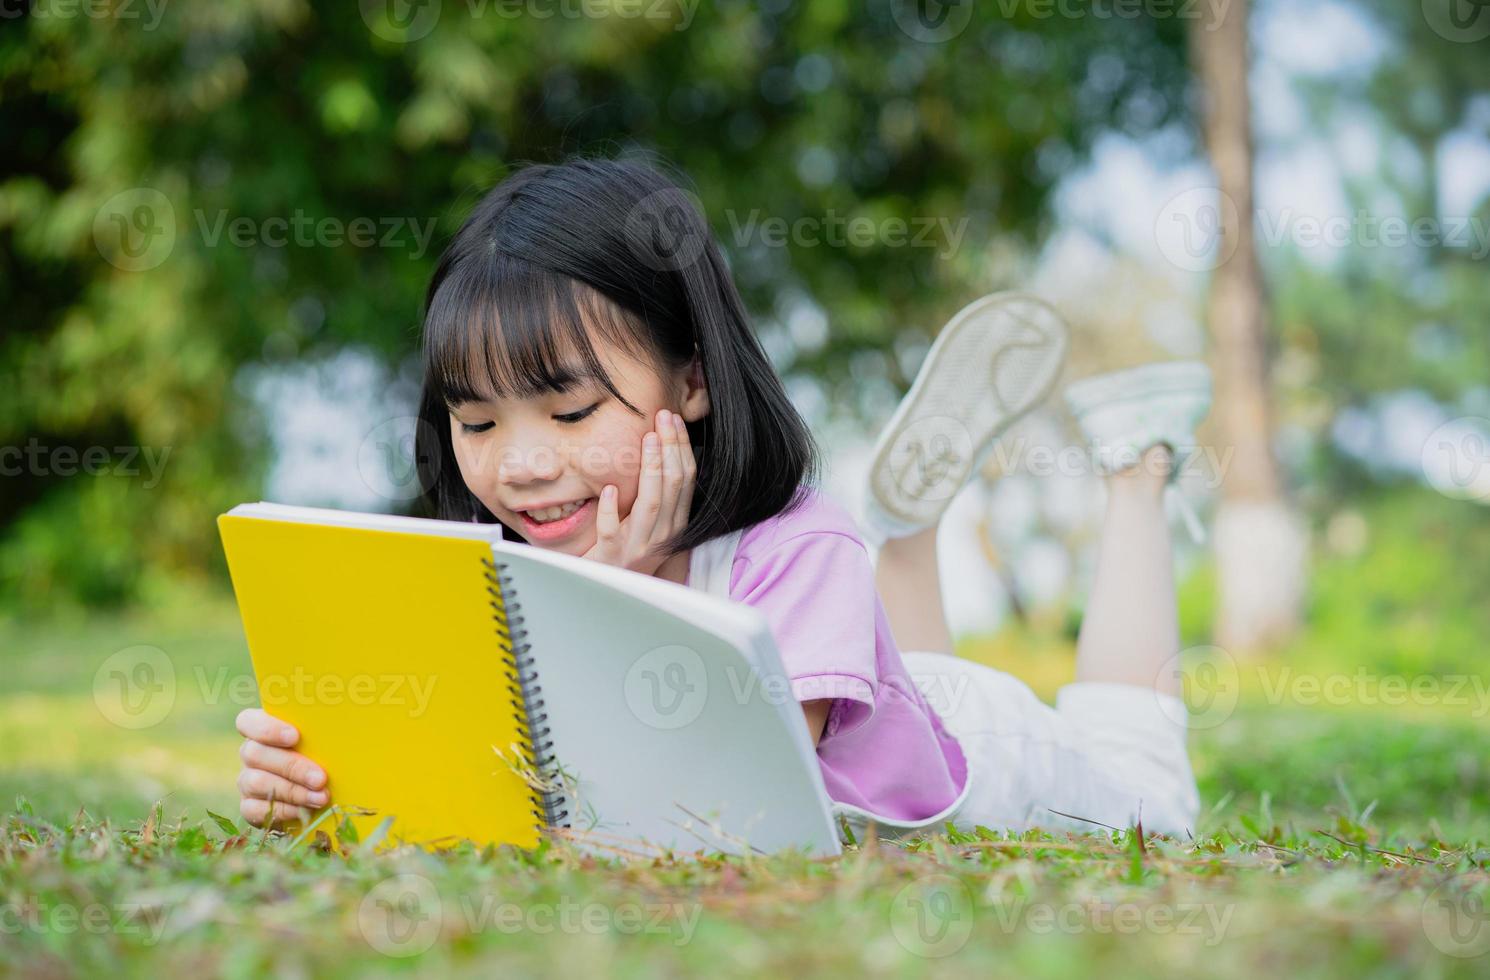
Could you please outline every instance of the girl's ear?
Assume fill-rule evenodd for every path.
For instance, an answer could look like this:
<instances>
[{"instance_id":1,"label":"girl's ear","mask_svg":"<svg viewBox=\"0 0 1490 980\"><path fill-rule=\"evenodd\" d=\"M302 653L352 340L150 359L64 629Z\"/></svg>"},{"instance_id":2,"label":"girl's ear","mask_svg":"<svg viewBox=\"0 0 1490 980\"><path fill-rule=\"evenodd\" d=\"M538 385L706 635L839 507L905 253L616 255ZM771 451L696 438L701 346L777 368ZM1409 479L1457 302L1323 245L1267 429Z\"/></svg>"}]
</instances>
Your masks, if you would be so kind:
<instances>
[{"instance_id":1,"label":"girl's ear","mask_svg":"<svg viewBox=\"0 0 1490 980\"><path fill-rule=\"evenodd\" d=\"M711 406L700 356L696 350L690 365L685 369L683 397L681 401L680 413L686 422L695 422L710 414Z\"/></svg>"}]
</instances>

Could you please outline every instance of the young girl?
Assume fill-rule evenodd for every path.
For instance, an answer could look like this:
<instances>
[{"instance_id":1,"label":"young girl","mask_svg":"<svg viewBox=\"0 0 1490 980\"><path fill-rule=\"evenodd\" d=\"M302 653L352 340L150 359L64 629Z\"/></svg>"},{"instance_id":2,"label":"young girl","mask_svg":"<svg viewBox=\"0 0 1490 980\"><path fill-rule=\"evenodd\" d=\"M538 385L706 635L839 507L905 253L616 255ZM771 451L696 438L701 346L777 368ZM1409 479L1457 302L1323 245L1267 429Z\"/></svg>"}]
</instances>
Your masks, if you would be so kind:
<instances>
[{"instance_id":1,"label":"young girl","mask_svg":"<svg viewBox=\"0 0 1490 980\"><path fill-rule=\"evenodd\" d=\"M879 443L870 475L865 530L881 547L876 568L854 519L815 489L818 451L755 337L726 265L701 216L667 178L638 163L589 160L522 169L485 196L442 256L428 291L424 332L425 380L417 454L434 517L502 524L505 537L704 589L757 608L771 628L837 810L855 823L902 833L944 824L1091 829L1089 821L1181 833L1194 825L1198 801L1185 749L1185 715L1173 666L1179 647L1164 496L1172 447L1193 444L1192 427L1206 409L1207 380L1198 366L1163 366L1087 381L1067 393L1111 477L1099 565L1078 646L1077 682L1062 689L1053 710L1010 675L953 657L937 580L936 532L944 507L986 456L997 434L1046 395L1065 357L1065 327L1049 307L1025 296L988 296L961 311L943 330ZM255 824L281 821L330 802L336 778L293 750L299 733L256 708L240 714L242 815Z\"/></svg>"}]
</instances>

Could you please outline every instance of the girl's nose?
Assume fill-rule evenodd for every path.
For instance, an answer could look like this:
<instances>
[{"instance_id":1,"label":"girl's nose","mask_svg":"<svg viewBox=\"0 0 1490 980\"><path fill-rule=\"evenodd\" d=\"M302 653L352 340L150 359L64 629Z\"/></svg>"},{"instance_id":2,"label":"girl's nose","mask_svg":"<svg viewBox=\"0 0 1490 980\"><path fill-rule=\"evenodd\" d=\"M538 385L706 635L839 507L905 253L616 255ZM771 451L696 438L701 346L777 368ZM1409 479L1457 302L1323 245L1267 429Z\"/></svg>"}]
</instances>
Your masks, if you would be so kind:
<instances>
[{"instance_id":1,"label":"girl's nose","mask_svg":"<svg viewBox=\"0 0 1490 980\"><path fill-rule=\"evenodd\" d=\"M544 444L512 444L501 448L498 463L498 480L505 484L513 484L556 479L562 471L562 461L560 453L552 446Z\"/></svg>"}]
</instances>

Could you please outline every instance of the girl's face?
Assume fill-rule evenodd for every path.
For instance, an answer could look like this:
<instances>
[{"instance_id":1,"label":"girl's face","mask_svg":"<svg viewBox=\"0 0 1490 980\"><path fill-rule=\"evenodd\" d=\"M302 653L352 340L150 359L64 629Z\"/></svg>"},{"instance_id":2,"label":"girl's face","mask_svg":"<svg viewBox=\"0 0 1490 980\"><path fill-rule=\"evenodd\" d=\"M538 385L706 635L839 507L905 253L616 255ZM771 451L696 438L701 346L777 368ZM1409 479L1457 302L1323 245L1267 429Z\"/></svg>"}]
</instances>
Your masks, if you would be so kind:
<instances>
[{"instance_id":1,"label":"girl's face","mask_svg":"<svg viewBox=\"0 0 1490 980\"><path fill-rule=\"evenodd\" d=\"M496 517L536 546L582 557L596 543L595 516L601 491L608 483L617 486L617 515L624 521L638 496L644 434L655 429L659 410L667 409L691 424L709 414L709 399L697 360L689 367L662 375L656 366L592 333L590 342L616 388L644 414L638 415L618 400L597 380L585 377L583 361L574 352L566 363L574 377L564 392L459 403L450 409L451 439L461 475L470 492ZM537 521L527 513L561 505L566 510L579 503L576 513L547 522Z\"/></svg>"}]
</instances>

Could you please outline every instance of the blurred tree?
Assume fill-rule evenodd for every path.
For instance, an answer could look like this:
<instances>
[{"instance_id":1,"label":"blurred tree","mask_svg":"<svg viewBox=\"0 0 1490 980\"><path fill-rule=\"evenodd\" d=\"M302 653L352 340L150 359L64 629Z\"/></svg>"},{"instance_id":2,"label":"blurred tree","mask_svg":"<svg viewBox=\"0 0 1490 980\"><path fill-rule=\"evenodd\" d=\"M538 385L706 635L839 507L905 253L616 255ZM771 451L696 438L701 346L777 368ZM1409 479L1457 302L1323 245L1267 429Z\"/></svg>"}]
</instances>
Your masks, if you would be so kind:
<instances>
[{"instance_id":1,"label":"blurred tree","mask_svg":"<svg viewBox=\"0 0 1490 980\"><path fill-rule=\"evenodd\" d=\"M1009 282L1015 271L990 258L1038 240L1047 228L1047 193L1107 128L1142 135L1183 116L1187 75L1178 21L1055 16L1032 5L949 4L936 22L911 0L677 3L601 7L552 3L310 3L305 0L236 0L231 3L112 7L100 18L57 5L6 20L0 39L0 295L7 310L0 345L0 446L39 445L42 460L0 480L0 592L33 604L61 594L98 602L127 599L155 572L199 571L220 562L211 517L259 489L267 452L262 425L240 383L245 366L277 366L355 345L397 364L416 349L422 290L439 249L481 192L521 162L647 147L684 168L729 253L742 289L787 372L821 377L833 401L850 406L867 380L909 386L896 338L922 339L972 295ZM860 217L930 230L921 248L881 235L829 245L827 223ZM100 478L55 465L56 451L108 447L116 468ZM168 459L157 483L126 473L115 447L146 447ZM808 231L777 242L761 223L771 218ZM377 245L350 241L357 220L375 225ZM800 330L804 307L826 319L826 331Z\"/></svg>"},{"instance_id":2,"label":"blurred tree","mask_svg":"<svg viewBox=\"0 0 1490 980\"><path fill-rule=\"evenodd\" d=\"M1219 597L1216 642L1235 653L1248 653L1287 639L1297 629L1304 586L1305 530L1284 495L1284 484L1274 452L1273 399L1269 381L1269 311L1254 235L1253 155L1248 46L1250 0L1235 0L1215 22L1197 19L1191 27L1207 151L1218 182L1219 262L1211 278L1207 318L1214 344L1215 409L1222 445L1233 454L1222 488L1222 500L1216 516L1215 543Z\"/></svg>"},{"instance_id":3,"label":"blurred tree","mask_svg":"<svg viewBox=\"0 0 1490 980\"><path fill-rule=\"evenodd\" d=\"M1490 336L1484 311L1490 307L1490 200L1482 162L1490 149L1490 5L1452 0L1424 0L1420 7L1383 0L1355 0L1357 6L1390 41L1371 71L1303 84L1310 128L1336 158L1350 215L1355 234L1330 262L1310 261L1296 249L1278 250L1271 273L1277 288L1280 337L1298 392L1324 403L1313 415L1316 429L1329 424L1342 409L1366 409L1381 395L1415 388L1452 411L1467 411L1466 396L1485 391L1490 372ZM1328 438L1319 441L1328 455L1311 475L1326 499L1346 495L1363 474L1335 452ZM1458 162L1458 185L1479 185L1477 201L1445 194L1444 176L1455 147L1470 154ZM1382 234L1385 220L1422 228L1418 242ZM1370 132L1372 149L1366 156L1348 151L1347 129Z\"/></svg>"}]
</instances>

